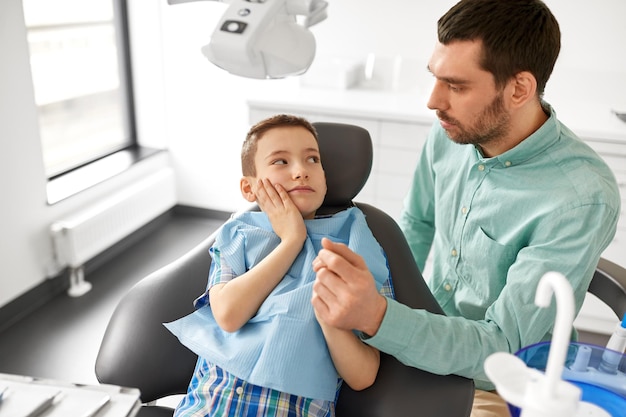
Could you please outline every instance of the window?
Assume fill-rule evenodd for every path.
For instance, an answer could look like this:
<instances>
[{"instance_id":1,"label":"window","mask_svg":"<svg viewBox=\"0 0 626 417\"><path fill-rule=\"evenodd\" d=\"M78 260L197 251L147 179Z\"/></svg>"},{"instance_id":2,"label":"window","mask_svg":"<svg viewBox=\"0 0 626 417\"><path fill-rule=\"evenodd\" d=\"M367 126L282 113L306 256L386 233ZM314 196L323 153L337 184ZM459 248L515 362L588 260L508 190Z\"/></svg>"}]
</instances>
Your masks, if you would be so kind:
<instances>
[{"instance_id":1,"label":"window","mask_svg":"<svg viewBox=\"0 0 626 417\"><path fill-rule=\"evenodd\" d=\"M133 122L127 23L124 0L23 0L35 97L39 112L40 131L46 175L51 180L72 170L121 150L134 147L136 143Z\"/></svg>"}]
</instances>

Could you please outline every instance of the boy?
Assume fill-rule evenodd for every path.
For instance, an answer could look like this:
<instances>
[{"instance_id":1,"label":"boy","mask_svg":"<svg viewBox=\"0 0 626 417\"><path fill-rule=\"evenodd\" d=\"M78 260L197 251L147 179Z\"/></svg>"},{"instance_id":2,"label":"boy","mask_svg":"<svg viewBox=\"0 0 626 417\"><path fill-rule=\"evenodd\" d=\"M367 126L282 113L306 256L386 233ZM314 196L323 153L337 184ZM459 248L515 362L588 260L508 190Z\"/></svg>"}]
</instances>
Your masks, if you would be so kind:
<instances>
[{"instance_id":1,"label":"boy","mask_svg":"<svg viewBox=\"0 0 626 417\"><path fill-rule=\"evenodd\" d=\"M383 252L367 227L363 214L355 207L325 218L316 218L315 214L326 194L326 183L315 128L305 119L287 115L277 115L262 121L251 128L242 147L242 166L241 193L246 200L257 203L263 212L246 212L234 217L222 227L210 252L213 258L207 292L197 300L195 312L166 326L199 357L188 392L177 408L174 416L333 416L336 397L342 379L355 391L373 385L379 365L379 352L360 341L352 331L333 328L316 319L310 302L314 277L312 262L320 248L322 236L345 243L366 258L381 292L391 295L391 283Z\"/></svg>"}]
</instances>

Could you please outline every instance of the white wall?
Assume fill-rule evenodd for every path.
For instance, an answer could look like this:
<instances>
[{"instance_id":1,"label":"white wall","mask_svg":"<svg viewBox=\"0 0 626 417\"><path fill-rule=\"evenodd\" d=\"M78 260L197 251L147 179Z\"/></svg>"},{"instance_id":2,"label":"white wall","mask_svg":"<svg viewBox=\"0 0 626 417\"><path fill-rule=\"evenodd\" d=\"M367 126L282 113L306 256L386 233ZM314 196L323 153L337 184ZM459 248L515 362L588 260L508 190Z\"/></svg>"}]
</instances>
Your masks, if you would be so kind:
<instances>
[{"instance_id":1,"label":"white wall","mask_svg":"<svg viewBox=\"0 0 626 417\"><path fill-rule=\"evenodd\" d=\"M54 270L52 247L48 230L51 223L65 215L107 196L124 185L155 171L169 165L169 156L165 153L156 158L139 164L130 171L89 189L78 195L51 206L46 203L46 178L40 143L37 112L30 74L28 49L23 18L21 0L3 0L0 5L0 143L0 307L42 282ZM160 118L151 116L159 113L149 106L148 115L140 109L138 114L141 119L153 118L152 125L158 133ZM154 133L150 145L164 145L164 138Z\"/></svg>"},{"instance_id":2,"label":"white wall","mask_svg":"<svg viewBox=\"0 0 626 417\"><path fill-rule=\"evenodd\" d=\"M0 302L6 301L7 297L32 284L32 277L40 277L43 266L37 255L41 252L46 243L34 238L30 232L38 226L32 224L42 217L42 210L45 205L45 175L41 158L41 148L38 139L36 108L32 98L33 92L29 74L25 35L21 17L22 11L20 2L10 0L2 3L0 7L0 50L3 56L0 68L0 138L2 149L0 153L0 189L2 193L2 203L0 207L0 225L2 246L0 250L2 262Z\"/></svg>"},{"instance_id":3,"label":"white wall","mask_svg":"<svg viewBox=\"0 0 626 417\"><path fill-rule=\"evenodd\" d=\"M207 43L215 22L223 9L221 4L199 2L172 6L162 5L169 131L169 145L178 175L180 199L183 204L223 210L235 210L243 205L236 185L239 177L238 157L239 147L247 128L246 97L272 93L277 89L297 89L297 80L269 81L248 80L227 74L210 64L200 53L199 48ZM329 18L312 28L317 40L317 60L340 56L361 59L370 53L389 58L397 56L422 63L418 70L424 71L436 38L436 21L453 4L455 0L435 1L389 0L383 3L357 0L329 0ZM547 97L556 99L563 94L580 94L591 99L617 99L625 93L617 87L626 86L626 56L623 52L626 41L626 26L622 23L626 12L626 3L622 0L601 0L592 4L582 0L546 0L560 23L563 36L562 52L547 92Z\"/></svg>"},{"instance_id":4,"label":"white wall","mask_svg":"<svg viewBox=\"0 0 626 417\"><path fill-rule=\"evenodd\" d=\"M200 47L207 43L216 21L221 15L225 5L199 2L172 6L162 5L163 30L167 93L167 116L169 128L169 147L178 176L179 196L182 204L229 211L245 206L238 190L240 146L248 127L246 97L273 93L278 89L297 88L298 79L276 80L250 80L230 75L215 67L200 54ZM380 56L404 55L412 59L424 58L434 43L434 23L438 15L447 8L445 2L433 1L428 4L409 0L386 2L384 7L364 6L364 2L352 0L330 0L329 18L312 29L317 39L318 59L343 55L362 60L370 51ZM407 19L408 15L415 15L417 19ZM411 33L411 38L406 38L403 33Z\"/></svg>"},{"instance_id":5,"label":"white wall","mask_svg":"<svg viewBox=\"0 0 626 417\"><path fill-rule=\"evenodd\" d=\"M213 2L198 2L169 6L165 0L130 0L136 96L141 144L170 148L171 162L176 169L179 203L204 208L232 211L245 204L238 192L239 168L239 147L248 128L246 98L297 87L298 79L268 81L250 80L232 76L213 66L200 53L225 5ZM97 200L135 178L168 164L166 159L159 159L53 206L46 205L45 178L28 59L27 47L20 0L3 0L0 4L0 130L0 191L2 198L0 209L0 307L45 280L52 253L48 235L48 225L66 213ZM384 57L399 56L426 63L435 40L435 21L455 2L450 0L366 2L359 0L330 0L329 19L312 28L318 40L318 57L344 56L360 58L371 52ZM560 21L563 32L563 51L553 81L561 80L562 89L592 95L623 95L624 91L610 87L616 79L626 80L626 26L622 23L626 12L626 3L622 0L600 0L592 3L580 0L546 0ZM599 92L593 91L598 83L585 79L570 83L571 70L599 75L595 80L602 81Z\"/></svg>"}]
</instances>

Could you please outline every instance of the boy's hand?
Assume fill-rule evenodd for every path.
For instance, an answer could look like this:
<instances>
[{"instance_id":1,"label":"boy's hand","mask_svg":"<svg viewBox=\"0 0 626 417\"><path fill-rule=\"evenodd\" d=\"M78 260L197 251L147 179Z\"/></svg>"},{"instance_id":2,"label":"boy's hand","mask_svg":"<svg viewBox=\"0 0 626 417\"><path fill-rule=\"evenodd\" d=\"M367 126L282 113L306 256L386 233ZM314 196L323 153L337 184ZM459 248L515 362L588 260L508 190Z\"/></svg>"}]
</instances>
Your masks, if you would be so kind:
<instances>
[{"instance_id":1,"label":"boy's hand","mask_svg":"<svg viewBox=\"0 0 626 417\"><path fill-rule=\"evenodd\" d=\"M302 215L285 190L280 184L273 185L268 179L262 179L258 181L255 193L258 204L262 211L266 213L269 219L275 233L284 241L295 244L302 245L306 238L306 229Z\"/></svg>"}]
</instances>

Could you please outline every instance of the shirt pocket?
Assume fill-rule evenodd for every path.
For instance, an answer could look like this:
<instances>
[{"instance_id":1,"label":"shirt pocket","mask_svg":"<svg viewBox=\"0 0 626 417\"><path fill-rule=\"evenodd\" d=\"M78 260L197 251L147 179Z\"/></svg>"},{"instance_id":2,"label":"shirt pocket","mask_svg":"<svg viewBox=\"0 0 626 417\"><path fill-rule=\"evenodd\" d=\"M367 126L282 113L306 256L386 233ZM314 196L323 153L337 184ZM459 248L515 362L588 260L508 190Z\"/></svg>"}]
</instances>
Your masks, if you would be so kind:
<instances>
[{"instance_id":1,"label":"shirt pocket","mask_svg":"<svg viewBox=\"0 0 626 417\"><path fill-rule=\"evenodd\" d=\"M476 298L475 303L486 308L496 300L506 283L508 270L515 261L519 249L515 246L502 244L494 239L479 227L472 237L465 245L465 249L461 255L462 257L457 269L460 279L466 283L469 293L473 292Z\"/></svg>"}]
</instances>

